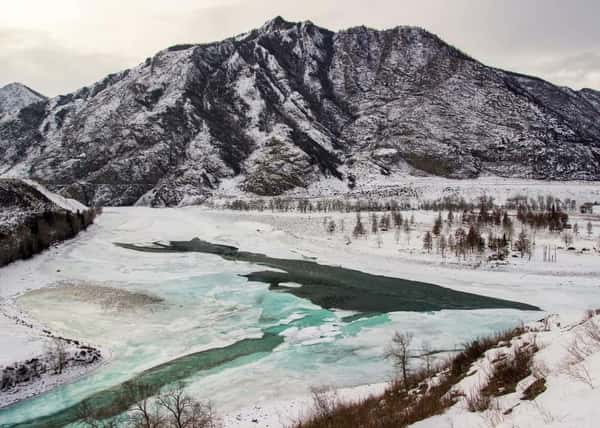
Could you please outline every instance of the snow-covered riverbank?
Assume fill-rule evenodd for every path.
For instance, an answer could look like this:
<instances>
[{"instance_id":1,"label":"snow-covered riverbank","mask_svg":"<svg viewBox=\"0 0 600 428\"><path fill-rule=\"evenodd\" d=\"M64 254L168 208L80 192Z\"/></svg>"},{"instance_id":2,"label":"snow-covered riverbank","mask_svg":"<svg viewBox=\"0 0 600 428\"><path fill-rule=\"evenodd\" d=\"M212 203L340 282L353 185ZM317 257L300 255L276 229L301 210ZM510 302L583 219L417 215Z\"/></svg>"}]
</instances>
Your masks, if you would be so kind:
<instances>
[{"instance_id":1,"label":"snow-covered riverbank","mask_svg":"<svg viewBox=\"0 0 600 428\"><path fill-rule=\"evenodd\" d=\"M100 349L73 339L64 338L56 335L32 318L17 305L14 299L1 299L0 304L0 327L2 332L0 360L0 409L47 392L58 386L81 378L110 361L110 351Z\"/></svg>"}]
</instances>

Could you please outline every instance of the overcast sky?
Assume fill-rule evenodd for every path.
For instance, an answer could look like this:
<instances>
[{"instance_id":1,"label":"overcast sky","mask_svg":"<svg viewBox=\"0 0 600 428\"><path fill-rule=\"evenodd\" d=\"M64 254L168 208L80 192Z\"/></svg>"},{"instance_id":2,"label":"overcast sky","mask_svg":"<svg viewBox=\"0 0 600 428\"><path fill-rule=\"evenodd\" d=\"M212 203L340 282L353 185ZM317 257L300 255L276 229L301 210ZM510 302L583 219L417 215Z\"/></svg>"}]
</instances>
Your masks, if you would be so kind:
<instances>
[{"instance_id":1,"label":"overcast sky","mask_svg":"<svg viewBox=\"0 0 600 428\"><path fill-rule=\"evenodd\" d=\"M600 90L600 0L424 0L416 1L388 0L103 0L20 0L4 1L0 10L0 86L13 81L22 82L49 96L70 92L100 79L107 74L134 66L158 51L174 44L216 41L257 27L278 14L291 21L310 20L318 25L335 30L361 25L382 29L403 25L414 25L424 27L474 57L489 65L540 76L558 84L575 88L590 87Z\"/></svg>"}]
</instances>

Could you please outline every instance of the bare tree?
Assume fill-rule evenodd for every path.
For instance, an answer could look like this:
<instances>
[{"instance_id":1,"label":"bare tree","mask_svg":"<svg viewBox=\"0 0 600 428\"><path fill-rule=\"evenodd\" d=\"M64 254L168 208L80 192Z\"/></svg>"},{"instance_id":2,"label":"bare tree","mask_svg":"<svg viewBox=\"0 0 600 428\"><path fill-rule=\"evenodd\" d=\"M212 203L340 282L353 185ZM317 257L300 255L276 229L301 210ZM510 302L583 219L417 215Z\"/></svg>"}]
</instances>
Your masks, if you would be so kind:
<instances>
[{"instance_id":1,"label":"bare tree","mask_svg":"<svg viewBox=\"0 0 600 428\"><path fill-rule=\"evenodd\" d=\"M431 232L427 231L424 236L423 239L423 248L429 253L431 252L433 245L433 240Z\"/></svg>"},{"instance_id":2,"label":"bare tree","mask_svg":"<svg viewBox=\"0 0 600 428\"><path fill-rule=\"evenodd\" d=\"M410 370L409 364L411 350L410 349L411 343L413 338L413 334L409 332L405 333L395 332L392 341L385 354L386 358L392 359L395 366L401 371L403 386L408 390L408 378Z\"/></svg>"},{"instance_id":3,"label":"bare tree","mask_svg":"<svg viewBox=\"0 0 600 428\"><path fill-rule=\"evenodd\" d=\"M438 236L439 236L442 230L443 225L443 221L442 216L440 211L434 223L434 225L432 231L433 235L437 237Z\"/></svg>"},{"instance_id":4,"label":"bare tree","mask_svg":"<svg viewBox=\"0 0 600 428\"><path fill-rule=\"evenodd\" d=\"M51 367L55 374L61 374L66 366L68 358L68 354L65 341L59 338L53 338L47 345L47 350L49 357Z\"/></svg>"},{"instance_id":5,"label":"bare tree","mask_svg":"<svg viewBox=\"0 0 600 428\"><path fill-rule=\"evenodd\" d=\"M378 218L376 213L372 213L371 220L371 231L374 235L375 234L378 232Z\"/></svg>"},{"instance_id":6,"label":"bare tree","mask_svg":"<svg viewBox=\"0 0 600 428\"><path fill-rule=\"evenodd\" d=\"M125 385L125 389L123 393L127 398L123 401L130 402L134 401L135 403L130 409L128 417L131 428L160 428L164 422L164 418L161 414L158 406L152 404L150 397L155 394L155 390L152 386L142 383L130 382Z\"/></svg>"},{"instance_id":7,"label":"bare tree","mask_svg":"<svg viewBox=\"0 0 600 428\"><path fill-rule=\"evenodd\" d=\"M167 424L175 428L213 428L217 426L211 404L204 404L194 400L185 393L183 383L178 383L175 388L162 394L157 397L157 402L165 411Z\"/></svg>"},{"instance_id":8,"label":"bare tree","mask_svg":"<svg viewBox=\"0 0 600 428\"><path fill-rule=\"evenodd\" d=\"M452 226L452 225L454 221L454 214L452 210L453 209L450 209L447 216L447 220L449 225Z\"/></svg>"},{"instance_id":9,"label":"bare tree","mask_svg":"<svg viewBox=\"0 0 600 428\"><path fill-rule=\"evenodd\" d=\"M531 259L531 242L525 230L523 228L517 237L519 238L515 242L515 247L520 253L522 258L527 253Z\"/></svg>"},{"instance_id":10,"label":"bare tree","mask_svg":"<svg viewBox=\"0 0 600 428\"><path fill-rule=\"evenodd\" d=\"M355 226L353 230L353 236L356 238L365 235L366 231L362 222L361 216L359 212L357 212L356 217L356 222Z\"/></svg>"},{"instance_id":11,"label":"bare tree","mask_svg":"<svg viewBox=\"0 0 600 428\"><path fill-rule=\"evenodd\" d=\"M381 233L379 232L377 232L376 239L376 241L378 248L381 248L383 244L383 238Z\"/></svg>"},{"instance_id":12,"label":"bare tree","mask_svg":"<svg viewBox=\"0 0 600 428\"><path fill-rule=\"evenodd\" d=\"M424 361L427 374L431 374L432 373L433 363L434 358L433 355L433 351L430 342L426 341L422 344L421 350L422 349L421 357Z\"/></svg>"},{"instance_id":13,"label":"bare tree","mask_svg":"<svg viewBox=\"0 0 600 428\"><path fill-rule=\"evenodd\" d=\"M573 236L572 234L568 232L564 232L562 236L562 238L566 246L570 246L573 242Z\"/></svg>"},{"instance_id":14,"label":"bare tree","mask_svg":"<svg viewBox=\"0 0 600 428\"><path fill-rule=\"evenodd\" d=\"M411 230L410 225L408 222L404 222L403 228L404 226L404 232L406 236L407 242L407 244L410 244Z\"/></svg>"},{"instance_id":15,"label":"bare tree","mask_svg":"<svg viewBox=\"0 0 600 428\"><path fill-rule=\"evenodd\" d=\"M78 406L76 410L78 421L78 423L87 428L117 428L117 421L108 417L107 415L97 409L87 400L85 400Z\"/></svg>"},{"instance_id":16,"label":"bare tree","mask_svg":"<svg viewBox=\"0 0 600 428\"><path fill-rule=\"evenodd\" d=\"M443 258L445 258L445 253L448 246L448 243L446 237L443 235L441 235L438 242L438 247L440 251Z\"/></svg>"}]
</instances>

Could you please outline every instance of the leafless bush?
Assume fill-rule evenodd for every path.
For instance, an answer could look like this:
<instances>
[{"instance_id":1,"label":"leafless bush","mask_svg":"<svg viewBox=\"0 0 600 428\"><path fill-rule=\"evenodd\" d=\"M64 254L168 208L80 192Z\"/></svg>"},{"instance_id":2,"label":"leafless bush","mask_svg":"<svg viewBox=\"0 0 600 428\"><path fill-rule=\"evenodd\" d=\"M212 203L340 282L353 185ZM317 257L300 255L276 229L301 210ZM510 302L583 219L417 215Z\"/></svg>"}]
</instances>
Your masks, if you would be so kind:
<instances>
[{"instance_id":1,"label":"leafless bush","mask_svg":"<svg viewBox=\"0 0 600 428\"><path fill-rule=\"evenodd\" d=\"M157 401L158 405L164 410L165 416L165 426L176 428L217 428L217 423L212 406L209 404L198 402L185 393L183 383L178 383L176 387L158 396Z\"/></svg>"},{"instance_id":2,"label":"leafless bush","mask_svg":"<svg viewBox=\"0 0 600 428\"><path fill-rule=\"evenodd\" d=\"M95 408L90 402L86 400L79 405L77 409L78 421L80 424L87 428L117 428L117 422L113 419L110 418L110 412L106 411L102 412Z\"/></svg>"},{"instance_id":3,"label":"leafless bush","mask_svg":"<svg viewBox=\"0 0 600 428\"><path fill-rule=\"evenodd\" d=\"M501 411L497 402L494 401L490 403L490 407L486 413L484 414L484 418L490 428L495 428L503 422L505 418L504 413Z\"/></svg>"},{"instance_id":4,"label":"leafless bush","mask_svg":"<svg viewBox=\"0 0 600 428\"><path fill-rule=\"evenodd\" d=\"M154 395L155 389L149 385L141 383L131 382L126 385L123 394L126 395L126 402L130 402L134 401L135 403L130 409L128 415L128 421L131 428L160 428L164 422L164 416L160 414L160 408L154 403L152 403L151 396Z\"/></svg>"},{"instance_id":5,"label":"leafless bush","mask_svg":"<svg viewBox=\"0 0 600 428\"><path fill-rule=\"evenodd\" d=\"M63 371L67 363L68 355L66 345L64 340L57 338L52 338L50 342L47 345L47 350L51 367L55 374L61 374Z\"/></svg>"},{"instance_id":6,"label":"leafless bush","mask_svg":"<svg viewBox=\"0 0 600 428\"><path fill-rule=\"evenodd\" d=\"M503 395L509 393L515 392L517 384L532 373L533 357L538 348L534 345L527 345L516 348L511 355L493 365L493 369L486 387L482 392L486 395L495 396Z\"/></svg>"},{"instance_id":7,"label":"leafless bush","mask_svg":"<svg viewBox=\"0 0 600 428\"><path fill-rule=\"evenodd\" d=\"M480 388L477 388L466 395L465 400L467 407L470 412L482 412L489 409L491 403L491 399L489 395L482 393Z\"/></svg>"},{"instance_id":8,"label":"leafless bush","mask_svg":"<svg viewBox=\"0 0 600 428\"><path fill-rule=\"evenodd\" d=\"M556 421L556 417L548 410L544 407L538 402L536 401L532 401L532 403L533 407L537 410L541 417L544 424L550 424Z\"/></svg>"},{"instance_id":9,"label":"leafless bush","mask_svg":"<svg viewBox=\"0 0 600 428\"><path fill-rule=\"evenodd\" d=\"M600 323L599 323L592 319L590 319L584 326L585 334L596 346L596 347L600 346Z\"/></svg>"},{"instance_id":10,"label":"leafless bush","mask_svg":"<svg viewBox=\"0 0 600 428\"><path fill-rule=\"evenodd\" d=\"M533 400L542 393L546 391L546 378L537 378L534 382L529 385L523 392L521 399L531 401Z\"/></svg>"},{"instance_id":11,"label":"leafless bush","mask_svg":"<svg viewBox=\"0 0 600 428\"><path fill-rule=\"evenodd\" d=\"M329 387L313 387L311 390L314 412L314 416L321 418L327 418L334 414L340 403L336 391Z\"/></svg>"},{"instance_id":12,"label":"leafless bush","mask_svg":"<svg viewBox=\"0 0 600 428\"><path fill-rule=\"evenodd\" d=\"M387 349L385 354L386 358L392 359L396 367L401 371L402 379L405 389L408 389L409 385L409 374L410 370L409 363L411 356L411 352L410 348L413 337L413 334L409 332L405 333L396 332L392 338L392 342Z\"/></svg>"},{"instance_id":13,"label":"leafless bush","mask_svg":"<svg viewBox=\"0 0 600 428\"><path fill-rule=\"evenodd\" d=\"M576 336L571 345L567 348L568 358L561 370L565 374L572 379L584 383L594 389L593 381L584 360L594 352L582 339L580 336Z\"/></svg>"},{"instance_id":14,"label":"leafless bush","mask_svg":"<svg viewBox=\"0 0 600 428\"><path fill-rule=\"evenodd\" d=\"M150 398L158 391L153 386L133 382L126 385L122 393L110 408L104 408L100 411L94 408L90 402L85 401L78 407L78 415L79 423L88 428L147 428L217 428L221 425L210 403L203 403L192 398L185 393L183 384L179 383L173 388L159 395L154 399ZM123 403L134 402L136 403L128 409L126 419L117 421L110 417L126 410L122 408Z\"/></svg>"},{"instance_id":15,"label":"leafless bush","mask_svg":"<svg viewBox=\"0 0 600 428\"><path fill-rule=\"evenodd\" d=\"M579 381L586 384L592 389L594 389L594 384L588 369L587 370L586 364L582 362L582 363L571 365L566 366L565 372L568 376L574 380Z\"/></svg>"},{"instance_id":16,"label":"leafless bush","mask_svg":"<svg viewBox=\"0 0 600 428\"><path fill-rule=\"evenodd\" d=\"M579 363L585 360L586 358L594 353L594 350L587 344L582 335L577 334L567 349L568 358L567 359L567 364L571 365Z\"/></svg>"},{"instance_id":17,"label":"leafless bush","mask_svg":"<svg viewBox=\"0 0 600 428\"><path fill-rule=\"evenodd\" d=\"M549 369L545 363L540 361L537 361L533 363L531 368L532 374L535 379L542 379L547 377L550 371Z\"/></svg>"}]
</instances>

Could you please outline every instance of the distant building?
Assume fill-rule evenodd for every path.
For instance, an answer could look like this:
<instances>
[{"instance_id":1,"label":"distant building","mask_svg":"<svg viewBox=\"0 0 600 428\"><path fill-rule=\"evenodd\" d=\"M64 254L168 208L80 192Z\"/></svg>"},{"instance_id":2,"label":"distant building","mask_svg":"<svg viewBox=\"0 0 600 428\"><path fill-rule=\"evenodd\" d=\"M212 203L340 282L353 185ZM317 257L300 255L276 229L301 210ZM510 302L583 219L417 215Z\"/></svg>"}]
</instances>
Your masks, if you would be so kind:
<instances>
[{"instance_id":1,"label":"distant building","mask_svg":"<svg viewBox=\"0 0 600 428\"><path fill-rule=\"evenodd\" d=\"M588 202L586 203L585 203L581 206L580 210L582 214L599 214L600 216L600 203L594 202L595 203Z\"/></svg>"}]
</instances>

